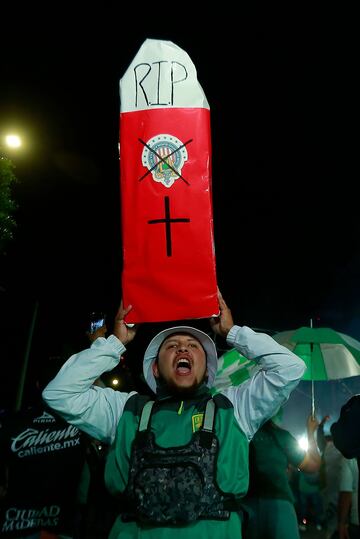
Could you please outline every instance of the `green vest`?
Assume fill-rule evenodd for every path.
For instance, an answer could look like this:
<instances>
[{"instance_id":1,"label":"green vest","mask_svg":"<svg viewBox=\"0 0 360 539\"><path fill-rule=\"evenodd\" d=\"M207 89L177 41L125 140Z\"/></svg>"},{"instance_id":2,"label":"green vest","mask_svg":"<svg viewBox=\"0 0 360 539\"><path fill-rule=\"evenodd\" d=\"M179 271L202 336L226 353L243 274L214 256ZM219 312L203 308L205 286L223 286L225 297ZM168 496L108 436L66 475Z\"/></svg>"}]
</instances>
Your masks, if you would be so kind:
<instances>
[{"instance_id":1,"label":"green vest","mask_svg":"<svg viewBox=\"0 0 360 539\"><path fill-rule=\"evenodd\" d=\"M219 440L219 450L217 468L217 483L222 491L231 493L240 499L247 491L249 478L248 467L248 441L235 419L231 403L221 395L217 402L217 409L215 421L215 432ZM191 398L183 401L173 398L163 398L151 419L151 425L157 445L165 448L189 444L193 433L201 426L206 403L211 394L207 391L201 391L196 398ZM209 535L217 539L226 539L230 537L241 537L241 517L236 513L232 513L228 521L202 520L182 526L166 526L156 527L141 525L134 522L122 522L119 516L110 535L111 539L124 539L138 537L146 539L157 539L168 538L170 533L172 539L186 539ZM143 406L147 399L143 397L138 396L129 400L119 423L115 441L109 453L105 471L105 480L108 488L115 495L123 492L127 484L132 443L136 435Z\"/></svg>"}]
</instances>

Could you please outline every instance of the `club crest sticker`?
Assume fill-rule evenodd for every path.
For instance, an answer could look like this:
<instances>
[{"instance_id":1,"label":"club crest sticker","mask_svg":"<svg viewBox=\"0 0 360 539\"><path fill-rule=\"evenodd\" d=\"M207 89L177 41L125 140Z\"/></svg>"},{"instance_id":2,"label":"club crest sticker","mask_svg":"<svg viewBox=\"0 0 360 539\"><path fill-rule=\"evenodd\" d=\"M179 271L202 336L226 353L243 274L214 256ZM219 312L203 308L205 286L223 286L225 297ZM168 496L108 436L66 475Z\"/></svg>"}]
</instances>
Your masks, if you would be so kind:
<instances>
[{"instance_id":1,"label":"club crest sticker","mask_svg":"<svg viewBox=\"0 0 360 539\"><path fill-rule=\"evenodd\" d=\"M167 134L159 134L148 141L144 144L144 148L142 154L142 163L151 173L154 181L162 183L165 187L170 188L174 183L182 174L182 169L185 163L188 159L188 154L184 143L174 136Z\"/></svg>"}]
</instances>

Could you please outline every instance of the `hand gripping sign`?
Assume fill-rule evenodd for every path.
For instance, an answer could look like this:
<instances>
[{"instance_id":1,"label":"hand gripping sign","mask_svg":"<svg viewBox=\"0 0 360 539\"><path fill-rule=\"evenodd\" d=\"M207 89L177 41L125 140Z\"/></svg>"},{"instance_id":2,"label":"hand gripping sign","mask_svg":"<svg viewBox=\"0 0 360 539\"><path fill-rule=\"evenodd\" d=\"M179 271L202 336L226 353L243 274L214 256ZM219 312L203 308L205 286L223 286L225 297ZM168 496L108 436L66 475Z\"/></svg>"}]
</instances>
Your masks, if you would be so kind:
<instances>
[{"instance_id":1,"label":"hand gripping sign","mask_svg":"<svg viewBox=\"0 0 360 539\"><path fill-rule=\"evenodd\" d=\"M210 113L207 101L196 75L196 70L188 54L171 42L146 39L120 82L121 111L120 116L120 174L123 256L122 291L124 304L134 306L126 319L127 323L152 322L209 317L219 312L216 280L210 171L211 161Z\"/></svg>"}]
</instances>

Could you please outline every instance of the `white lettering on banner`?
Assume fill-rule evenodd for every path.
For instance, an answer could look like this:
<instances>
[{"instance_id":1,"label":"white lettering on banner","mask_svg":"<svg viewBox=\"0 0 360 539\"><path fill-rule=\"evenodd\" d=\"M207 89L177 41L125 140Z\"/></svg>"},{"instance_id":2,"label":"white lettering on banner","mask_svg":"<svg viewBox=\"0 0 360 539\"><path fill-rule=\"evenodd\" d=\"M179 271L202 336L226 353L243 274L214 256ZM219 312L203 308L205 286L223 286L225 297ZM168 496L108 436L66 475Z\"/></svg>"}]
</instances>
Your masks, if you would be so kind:
<instances>
[{"instance_id":1,"label":"white lettering on banner","mask_svg":"<svg viewBox=\"0 0 360 539\"><path fill-rule=\"evenodd\" d=\"M52 423L56 422L55 418L48 413L49 412L44 411L42 415L36 418L34 418L33 422L36 423Z\"/></svg>"},{"instance_id":2,"label":"white lettering on banner","mask_svg":"<svg viewBox=\"0 0 360 539\"><path fill-rule=\"evenodd\" d=\"M74 438L79 435L79 428L70 425L66 428L61 430L52 430L46 429L42 431L32 428L28 428L12 439L11 451L16 452L27 447L32 447L49 444L50 442L70 438Z\"/></svg>"},{"instance_id":3,"label":"white lettering on banner","mask_svg":"<svg viewBox=\"0 0 360 539\"><path fill-rule=\"evenodd\" d=\"M74 447L80 444L80 438L69 440L60 443L52 444L42 447L32 447L28 449L18 451L17 456L21 458L50 452Z\"/></svg>"},{"instance_id":4,"label":"white lettering on banner","mask_svg":"<svg viewBox=\"0 0 360 539\"><path fill-rule=\"evenodd\" d=\"M46 506L39 509L23 509L11 508L6 511L5 518L2 528L3 533L17 530L23 530L36 527L53 527L57 526L61 509L58 505L52 505L50 506Z\"/></svg>"},{"instance_id":5,"label":"white lettering on banner","mask_svg":"<svg viewBox=\"0 0 360 539\"><path fill-rule=\"evenodd\" d=\"M148 106L161 106L176 105L175 92L175 85L185 81L188 76L186 66L176 61L166 61L164 60L151 63L141 63L134 66L135 86L135 108L140 107L145 104Z\"/></svg>"}]
</instances>

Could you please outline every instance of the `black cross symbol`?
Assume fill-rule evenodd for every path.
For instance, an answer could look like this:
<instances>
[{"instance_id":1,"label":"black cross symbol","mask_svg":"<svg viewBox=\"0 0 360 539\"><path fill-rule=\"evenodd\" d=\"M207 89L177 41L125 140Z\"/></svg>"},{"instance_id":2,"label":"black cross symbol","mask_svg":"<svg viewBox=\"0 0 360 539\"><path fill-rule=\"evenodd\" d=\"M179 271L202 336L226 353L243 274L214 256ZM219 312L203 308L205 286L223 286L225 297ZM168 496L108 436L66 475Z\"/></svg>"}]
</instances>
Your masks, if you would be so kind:
<instances>
[{"instance_id":1,"label":"black cross symbol","mask_svg":"<svg viewBox=\"0 0 360 539\"><path fill-rule=\"evenodd\" d=\"M165 195L164 199L165 207L165 218L159 219L149 220L147 224L154 224L165 223L166 241L166 251L168 257L172 256L171 230L171 223L184 222L190 222L190 218L182 218L170 219L170 210L169 197Z\"/></svg>"},{"instance_id":2,"label":"black cross symbol","mask_svg":"<svg viewBox=\"0 0 360 539\"><path fill-rule=\"evenodd\" d=\"M188 181L174 168L172 167L168 161L168 158L172 155L177 152L191 142L194 139L190 139L183 144L177 148L164 158L160 155L141 139L139 138L140 143L144 145L146 147L159 158L159 160L168 166L172 171L188 185L190 185ZM139 177L139 181L141 181L153 170L158 166L157 162L153 167L146 172L140 179Z\"/></svg>"}]
</instances>

